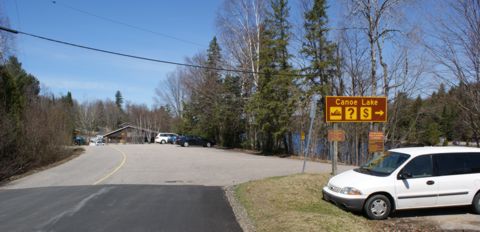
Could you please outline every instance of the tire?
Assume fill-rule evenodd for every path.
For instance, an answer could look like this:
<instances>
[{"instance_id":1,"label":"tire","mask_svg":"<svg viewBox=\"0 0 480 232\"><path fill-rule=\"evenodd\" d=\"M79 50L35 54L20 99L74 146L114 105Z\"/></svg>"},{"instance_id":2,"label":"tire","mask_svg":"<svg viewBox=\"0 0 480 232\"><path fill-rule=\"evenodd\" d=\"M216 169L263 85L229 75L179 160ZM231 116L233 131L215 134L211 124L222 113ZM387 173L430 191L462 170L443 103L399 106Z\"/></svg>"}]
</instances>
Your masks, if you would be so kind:
<instances>
[{"instance_id":1,"label":"tire","mask_svg":"<svg viewBox=\"0 0 480 232\"><path fill-rule=\"evenodd\" d=\"M167 141L163 140L162 139L161 144L165 144L166 142Z\"/></svg>"},{"instance_id":2,"label":"tire","mask_svg":"<svg viewBox=\"0 0 480 232\"><path fill-rule=\"evenodd\" d=\"M386 219L389 215L392 209L390 199L384 195L379 194L371 197L367 200L364 206L364 210L368 218L374 220L381 220Z\"/></svg>"},{"instance_id":3,"label":"tire","mask_svg":"<svg viewBox=\"0 0 480 232\"><path fill-rule=\"evenodd\" d=\"M480 214L480 192L478 192L475 196L472 203L472 208L474 213L476 214Z\"/></svg>"},{"instance_id":4,"label":"tire","mask_svg":"<svg viewBox=\"0 0 480 232\"><path fill-rule=\"evenodd\" d=\"M210 148L211 147L211 143L209 142L208 142L205 144L207 145L205 146Z\"/></svg>"},{"instance_id":5,"label":"tire","mask_svg":"<svg viewBox=\"0 0 480 232\"><path fill-rule=\"evenodd\" d=\"M184 142L183 145L184 147L188 147L189 145L189 143L188 142Z\"/></svg>"}]
</instances>

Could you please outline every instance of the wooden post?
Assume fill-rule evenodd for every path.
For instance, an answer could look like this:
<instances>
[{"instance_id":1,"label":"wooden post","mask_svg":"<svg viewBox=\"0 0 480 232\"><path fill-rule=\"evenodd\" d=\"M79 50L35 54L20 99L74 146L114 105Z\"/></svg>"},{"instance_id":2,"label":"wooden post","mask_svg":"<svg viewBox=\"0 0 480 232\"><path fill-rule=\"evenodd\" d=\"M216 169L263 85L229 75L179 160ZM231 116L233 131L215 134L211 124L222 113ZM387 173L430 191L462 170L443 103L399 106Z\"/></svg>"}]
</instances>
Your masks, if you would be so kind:
<instances>
[{"instance_id":1,"label":"wooden post","mask_svg":"<svg viewBox=\"0 0 480 232\"><path fill-rule=\"evenodd\" d=\"M337 173L337 165L338 147L338 141L334 140L336 141L333 141L333 145L332 162L332 175L336 175ZM332 123L333 125L333 130L336 131L337 129L337 125L336 123Z\"/></svg>"}]
</instances>

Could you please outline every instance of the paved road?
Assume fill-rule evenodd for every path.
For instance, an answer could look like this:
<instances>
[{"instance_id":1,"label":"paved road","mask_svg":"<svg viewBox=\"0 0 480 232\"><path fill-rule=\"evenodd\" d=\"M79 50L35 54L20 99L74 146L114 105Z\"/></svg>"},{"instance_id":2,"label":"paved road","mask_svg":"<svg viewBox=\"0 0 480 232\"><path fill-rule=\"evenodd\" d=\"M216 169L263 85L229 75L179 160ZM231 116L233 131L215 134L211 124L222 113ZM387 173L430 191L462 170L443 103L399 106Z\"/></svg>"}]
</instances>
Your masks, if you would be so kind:
<instances>
[{"instance_id":1,"label":"paved road","mask_svg":"<svg viewBox=\"0 0 480 232\"><path fill-rule=\"evenodd\" d=\"M230 207L225 201L223 189L219 187L177 186L120 185L100 185L92 186L49 187L20 189L13 189L0 191L0 231L151 231L242 231L237 223Z\"/></svg>"},{"instance_id":2,"label":"paved road","mask_svg":"<svg viewBox=\"0 0 480 232\"><path fill-rule=\"evenodd\" d=\"M287 175L301 172L303 161L273 157L250 155L233 151L199 147L183 147L167 144L163 145L155 144L148 145L113 145L93 147L86 147L86 152L79 157L65 164L13 182L5 187L9 189L57 186L67 186L101 184L112 184L181 185L194 185L221 186L232 185L252 180L261 179L266 177ZM331 172L331 165L321 163L308 162L306 172ZM339 166L340 171L346 170L351 167ZM116 170L112 175L107 175Z\"/></svg>"},{"instance_id":3,"label":"paved road","mask_svg":"<svg viewBox=\"0 0 480 232\"><path fill-rule=\"evenodd\" d=\"M112 145L96 147L86 147L86 152L80 156L59 166L20 179L0 188L0 231L165 231L241 231L220 186L231 185L266 177L287 175L300 172L303 161L250 155L232 151L195 147L184 148L173 145L152 145ZM449 230L453 229L480 230L480 216L471 214L468 210L444 209L413 211L398 213L393 220L402 219L412 222L421 222L429 220L440 225L442 229ZM306 172L330 172L331 168L328 164L308 162ZM340 166L340 171L346 170L352 167Z\"/></svg>"},{"instance_id":4,"label":"paved road","mask_svg":"<svg viewBox=\"0 0 480 232\"><path fill-rule=\"evenodd\" d=\"M59 166L20 179L0 188L0 231L241 231L222 189L223 186L271 176L287 175L300 172L303 161L249 155L236 152L196 147L184 148L172 145L153 145L112 145L97 147L86 147L86 152L80 156ZM330 165L317 163L308 163L307 172L330 172ZM342 171L349 167L340 167Z\"/></svg>"}]
</instances>

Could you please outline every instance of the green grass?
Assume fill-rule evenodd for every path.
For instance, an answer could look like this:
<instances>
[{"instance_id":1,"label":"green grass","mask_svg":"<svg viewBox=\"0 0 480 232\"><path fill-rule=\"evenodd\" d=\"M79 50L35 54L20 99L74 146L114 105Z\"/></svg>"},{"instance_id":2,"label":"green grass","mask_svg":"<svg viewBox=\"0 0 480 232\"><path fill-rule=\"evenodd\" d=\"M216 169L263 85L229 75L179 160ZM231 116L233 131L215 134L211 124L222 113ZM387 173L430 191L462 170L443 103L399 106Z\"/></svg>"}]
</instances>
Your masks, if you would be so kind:
<instances>
[{"instance_id":1,"label":"green grass","mask_svg":"<svg viewBox=\"0 0 480 232\"><path fill-rule=\"evenodd\" d=\"M235 193L237 198L247 211L255 226L257 231L370 231L374 230L372 223L363 217L343 210L330 203L326 202L322 200L322 189L328 180L329 175L311 174L304 174L291 176L270 178L263 180L250 182L237 186Z\"/></svg>"}]
</instances>

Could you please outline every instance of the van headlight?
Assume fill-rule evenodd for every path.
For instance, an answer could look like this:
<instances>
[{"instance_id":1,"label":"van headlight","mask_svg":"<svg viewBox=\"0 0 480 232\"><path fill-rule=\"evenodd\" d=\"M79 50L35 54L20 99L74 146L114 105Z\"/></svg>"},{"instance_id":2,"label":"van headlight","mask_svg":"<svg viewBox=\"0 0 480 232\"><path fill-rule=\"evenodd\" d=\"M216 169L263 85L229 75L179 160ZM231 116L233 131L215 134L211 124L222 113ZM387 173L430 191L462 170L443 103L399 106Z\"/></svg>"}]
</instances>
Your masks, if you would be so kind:
<instances>
[{"instance_id":1,"label":"van headlight","mask_svg":"<svg viewBox=\"0 0 480 232\"><path fill-rule=\"evenodd\" d=\"M361 191L355 188L351 187L345 187L343 188L342 188L340 192L341 194L352 195L362 195Z\"/></svg>"}]
</instances>

